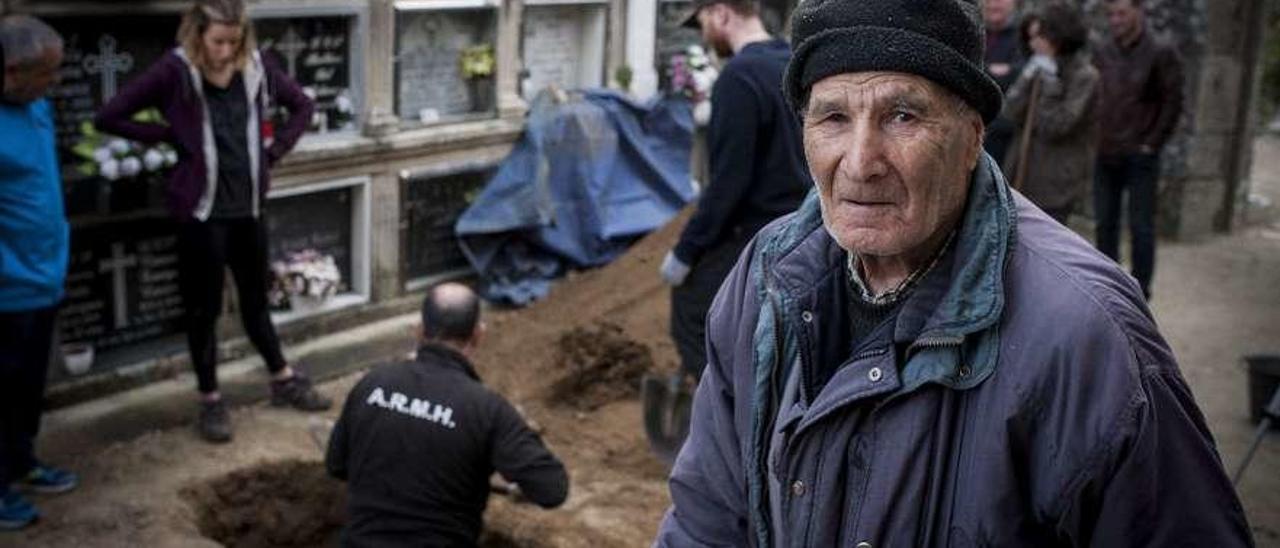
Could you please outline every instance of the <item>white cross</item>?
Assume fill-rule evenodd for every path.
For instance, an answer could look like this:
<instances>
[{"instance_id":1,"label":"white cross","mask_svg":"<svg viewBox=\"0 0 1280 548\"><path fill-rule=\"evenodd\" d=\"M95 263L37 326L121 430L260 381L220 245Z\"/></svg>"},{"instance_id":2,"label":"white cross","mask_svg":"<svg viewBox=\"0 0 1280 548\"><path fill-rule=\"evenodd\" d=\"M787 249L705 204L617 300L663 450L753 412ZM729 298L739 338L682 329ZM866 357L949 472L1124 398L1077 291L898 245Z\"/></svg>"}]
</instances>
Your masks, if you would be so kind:
<instances>
[{"instance_id":1,"label":"white cross","mask_svg":"<svg viewBox=\"0 0 1280 548\"><path fill-rule=\"evenodd\" d=\"M285 58L288 73L291 77L296 78L296 65L298 57L307 47L307 43L303 41L294 29L293 25L289 25L280 41L272 46Z\"/></svg>"},{"instance_id":2,"label":"white cross","mask_svg":"<svg viewBox=\"0 0 1280 548\"><path fill-rule=\"evenodd\" d=\"M124 255L124 243L113 243L112 248L112 257L99 263L99 273L111 272L113 276L114 316L115 329L119 329L128 326L127 305L126 269L137 265L137 255Z\"/></svg>"},{"instance_id":3,"label":"white cross","mask_svg":"<svg viewBox=\"0 0 1280 548\"><path fill-rule=\"evenodd\" d=\"M132 68L134 59L131 53L126 52L116 53L117 40L113 37L104 33L99 40L99 53L86 55L83 62L83 69L89 74L101 74L102 92L102 99L103 105L117 93L117 74L127 72Z\"/></svg>"}]
</instances>

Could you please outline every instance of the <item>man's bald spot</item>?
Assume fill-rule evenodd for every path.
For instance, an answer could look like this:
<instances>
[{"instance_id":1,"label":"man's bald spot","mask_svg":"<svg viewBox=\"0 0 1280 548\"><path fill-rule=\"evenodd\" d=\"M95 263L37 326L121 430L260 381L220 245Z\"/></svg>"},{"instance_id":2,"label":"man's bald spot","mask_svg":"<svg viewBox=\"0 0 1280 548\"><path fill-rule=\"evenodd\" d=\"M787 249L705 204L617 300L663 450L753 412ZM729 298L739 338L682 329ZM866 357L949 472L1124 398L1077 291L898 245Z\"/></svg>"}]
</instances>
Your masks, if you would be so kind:
<instances>
[{"instance_id":1,"label":"man's bald spot","mask_svg":"<svg viewBox=\"0 0 1280 548\"><path fill-rule=\"evenodd\" d=\"M473 290L464 284L453 282L446 282L430 288L425 296L422 311L423 334L427 339L431 339L461 342L469 340L474 332L479 319L480 300Z\"/></svg>"}]
</instances>

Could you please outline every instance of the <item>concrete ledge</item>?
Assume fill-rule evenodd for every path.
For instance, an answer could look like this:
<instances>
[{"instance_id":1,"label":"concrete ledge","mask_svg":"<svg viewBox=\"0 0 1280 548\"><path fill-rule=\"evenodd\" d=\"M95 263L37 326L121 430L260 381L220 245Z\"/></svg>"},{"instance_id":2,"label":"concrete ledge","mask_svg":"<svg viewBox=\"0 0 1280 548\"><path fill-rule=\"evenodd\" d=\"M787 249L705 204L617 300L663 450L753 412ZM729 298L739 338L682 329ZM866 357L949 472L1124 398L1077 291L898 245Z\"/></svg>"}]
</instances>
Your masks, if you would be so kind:
<instances>
[{"instance_id":1,"label":"concrete ledge","mask_svg":"<svg viewBox=\"0 0 1280 548\"><path fill-rule=\"evenodd\" d=\"M150 431L192 423L197 413L194 373L188 372L135 389L46 413L41 434L42 446L69 449L73 454L76 447L99 447L136 438ZM404 314L367 325L315 339L286 349L286 358L298 364L314 379L320 381L405 357L414 347L412 329L418 320L416 314ZM230 405L237 406L264 400L269 396L266 374L260 358L255 356L222 363L219 367L220 388Z\"/></svg>"}]
</instances>

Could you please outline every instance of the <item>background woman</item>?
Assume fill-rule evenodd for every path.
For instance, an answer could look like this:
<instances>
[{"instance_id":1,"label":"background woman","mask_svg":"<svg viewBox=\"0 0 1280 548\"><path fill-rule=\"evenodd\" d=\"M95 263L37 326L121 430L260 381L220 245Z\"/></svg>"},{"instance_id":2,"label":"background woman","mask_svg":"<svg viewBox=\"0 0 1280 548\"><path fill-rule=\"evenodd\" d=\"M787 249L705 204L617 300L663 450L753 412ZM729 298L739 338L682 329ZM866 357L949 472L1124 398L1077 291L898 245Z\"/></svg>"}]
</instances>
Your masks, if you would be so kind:
<instances>
[{"instance_id":1,"label":"background woman","mask_svg":"<svg viewBox=\"0 0 1280 548\"><path fill-rule=\"evenodd\" d=\"M1004 172L1012 179L1016 179L1020 162L1026 161L1023 193L1053 218L1064 224L1092 180L1096 151L1097 117L1100 77L1086 53L1087 30L1077 7L1055 2L1024 19L1021 27L1024 44L1033 55L1007 94L1004 116L1018 124L1015 143L1007 152ZM1035 108L1028 146L1022 143L1029 108ZM1034 107L1030 106L1032 89L1038 79L1040 91Z\"/></svg>"},{"instance_id":2,"label":"background woman","mask_svg":"<svg viewBox=\"0 0 1280 548\"><path fill-rule=\"evenodd\" d=\"M166 191L168 209L179 221L180 274L189 348L202 399L198 432L209 441L223 442L231 440L231 423L216 380L216 323L221 310L225 268L229 267L234 277L243 328L271 372L271 403L307 410L327 409L331 402L318 394L308 380L286 363L267 306L268 257L264 218L270 167L292 148L307 127L315 107L283 70L257 52L251 24L242 0L198 0L180 22L177 46L127 85L99 113L95 122L101 130L143 143L168 142L179 155ZM270 136L268 115L278 105L289 112L288 122ZM168 124L141 123L131 120L135 113L152 108L158 109Z\"/></svg>"}]
</instances>

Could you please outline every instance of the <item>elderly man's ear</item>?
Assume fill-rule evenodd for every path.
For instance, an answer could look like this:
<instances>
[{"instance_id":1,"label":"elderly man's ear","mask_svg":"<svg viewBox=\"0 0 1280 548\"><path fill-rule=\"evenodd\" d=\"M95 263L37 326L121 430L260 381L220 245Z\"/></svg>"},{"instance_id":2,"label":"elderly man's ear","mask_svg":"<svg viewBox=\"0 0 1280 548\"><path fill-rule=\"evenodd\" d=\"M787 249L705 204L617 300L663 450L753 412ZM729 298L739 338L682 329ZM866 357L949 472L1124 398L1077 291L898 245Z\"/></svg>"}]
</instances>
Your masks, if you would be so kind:
<instances>
[{"instance_id":1,"label":"elderly man's ear","mask_svg":"<svg viewBox=\"0 0 1280 548\"><path fill-rule=\"evenodd\" d=\"M976 169L978 161L982 157L985 134L985 125L980 116L975 113L967 116L969 124L972 126L973 134L969 156L970 160L968 168L970 172Z\"/></svg>"}]
</instances>

